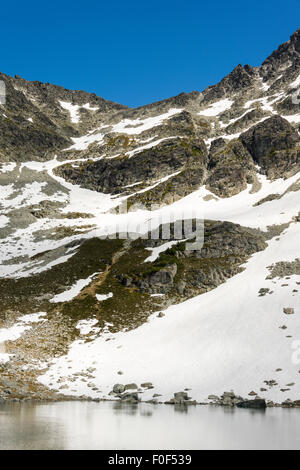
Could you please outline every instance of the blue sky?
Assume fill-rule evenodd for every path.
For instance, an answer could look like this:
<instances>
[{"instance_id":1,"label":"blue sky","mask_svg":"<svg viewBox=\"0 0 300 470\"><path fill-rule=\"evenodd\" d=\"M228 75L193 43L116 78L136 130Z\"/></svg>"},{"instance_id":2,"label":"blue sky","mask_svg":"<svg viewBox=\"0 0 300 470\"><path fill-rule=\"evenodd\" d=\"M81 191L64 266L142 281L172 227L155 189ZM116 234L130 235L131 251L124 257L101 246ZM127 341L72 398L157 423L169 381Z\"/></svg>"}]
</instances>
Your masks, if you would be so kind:
<instances>
[{"instance_id":1,"label":"blue sky","mask_svg":"<svg viewBox=\"0 0 300 470\"><path fill-rule=\"evenodd\" d=\"M129 106L138 106L169 97L184 91L203 90L206 86L216 83L239 63L257 66L281 43L289 39L290 35L299 28L300 0L288 0L284 2L275 0L229 1L164 0L138 1L103 1L87 0L75 3L68 0L46 2L30 1L2 2L0 35L1 41L0 70L10 75L18 74L27 79L53 83L72 89L82 89Z\"/></svg>"}]
</instances>

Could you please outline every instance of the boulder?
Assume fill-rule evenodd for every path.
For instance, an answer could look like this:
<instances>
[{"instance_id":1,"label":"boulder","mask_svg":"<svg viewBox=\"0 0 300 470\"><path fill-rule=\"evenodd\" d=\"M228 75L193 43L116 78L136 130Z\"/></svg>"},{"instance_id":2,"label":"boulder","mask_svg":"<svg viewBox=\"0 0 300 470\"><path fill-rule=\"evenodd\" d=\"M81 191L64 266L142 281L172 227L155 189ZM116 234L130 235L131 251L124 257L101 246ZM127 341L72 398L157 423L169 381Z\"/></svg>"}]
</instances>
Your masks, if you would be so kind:
<instances>
[{"instance_id":1,"label":"boulder","mask_svg":"<svg viewBox=\"0 0 300 470\"><path fill-rule=\"evenodd\" d=\"M213 395L209 395L208 398L208 400L217 401L221 400L220 399L218 396L211 394Z\"/></svg>"},{"instance_id":2,"label":"boulder","mask_svg":"<svg viewBox=\"0 0 300 470\"><path fill-rule=\"evenodd\" d=\"M177 400L189 400L191 399L186 392L175 392L174 395L174 399Z\"/></svg>"},{"instance_id":3,"label":"boulder","mask_svg":"<svg viewBox=\"0 0 300 470\"><path fill-rule=\"evenodd\" d=\"M240 408L262 409L265 409L267 405L266 406L266 401L263 399L256 399L252 400L248 400L242 401L236 404L237 407Z\"/></svg>"},{"instance_id":4,"label":"boulder","mask_svg":"<svg viewBox=\"0 0 300 470\"><path fill-rule=\"evenodd\" d=\"M125 386L122 384L115 384L113 387L113 392L117 394L119 393L123 393L125 390Z\"/></svg>"},{"instance_id":5,"label":"boulder","mask_svg":"<svg viewBox=\"0 0 300 470\"><path fill-rule=\"evenodd\" d=\"M294 308L284 308L283 311L286 315L289 315L294 314Z\"/></svg>"},{"instance_id":6,"label":"boulder","mask_svg":"<svg viewBox=\"0 0 300 470\"><path fill-rule=\"evenodd\" d=\"M138 388L137 384L133 383L129 383L131 384L126 384L125 387L125 392L126 390L130 390L134 389L134 390Z\"/></svg>"},{"instance_id":7,"label":"boulder","mask_svg":"<svg viewBox=\"0 0 300 470\"><path fill-rule=\"evenodd\" d=\"M138 393L134 392L132 393L127 393L123 395L120 397L122 402L124 401L125 402L135 403L139 401Z\"/></svg>"},{"instance_id":8,"label":"boulder","mask_svg":"<svg viewBox=\"0 0 300 470\"><path fill-rule=\"evenodd\" d=\"M261 168L264 173L271 179L291 176L299 171L300 161L299 136L298 133L290 123L279 115L275 115L252 127L247 131L240 135L240 140L252 156L254 160Z\"/></svg>"}]
</instances>

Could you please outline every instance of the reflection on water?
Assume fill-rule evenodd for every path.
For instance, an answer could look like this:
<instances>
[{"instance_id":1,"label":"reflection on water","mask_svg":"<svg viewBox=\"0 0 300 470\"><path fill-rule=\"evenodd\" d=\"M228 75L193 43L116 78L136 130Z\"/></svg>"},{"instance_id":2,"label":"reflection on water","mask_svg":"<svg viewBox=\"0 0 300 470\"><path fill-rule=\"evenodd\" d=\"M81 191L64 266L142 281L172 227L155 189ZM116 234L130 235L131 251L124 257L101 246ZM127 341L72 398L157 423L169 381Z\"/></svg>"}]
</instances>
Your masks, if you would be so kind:
<instances>
[{"instance_id":1,"label":"reflection on water","mask_svg":"<svg viewBox=\"0 0 300 470\"><path fill-rule=\"evenodd\" d=\"M299 433L300 423L300 409L268 409L264 411L201 406L194 407L141 404L134 405L116 402L62 402L58 403L15 403L0 405L0 449L170 449L300 449Z\"/></svg>"}]
</instances>

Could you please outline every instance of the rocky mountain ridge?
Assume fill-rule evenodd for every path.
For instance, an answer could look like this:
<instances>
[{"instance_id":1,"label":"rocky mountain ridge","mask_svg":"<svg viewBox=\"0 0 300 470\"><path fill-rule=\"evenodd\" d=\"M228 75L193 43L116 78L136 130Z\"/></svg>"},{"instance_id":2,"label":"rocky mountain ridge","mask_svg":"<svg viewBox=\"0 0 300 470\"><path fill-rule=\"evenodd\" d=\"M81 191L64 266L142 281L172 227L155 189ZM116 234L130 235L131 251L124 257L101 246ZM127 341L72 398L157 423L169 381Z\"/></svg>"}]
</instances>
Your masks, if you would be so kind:
<instances>
[{"instance_id":1,"label":"rocky mountain ridge","mask_svg":"<svg viewBox=\"0 0 300 470\"><path fill-rule=\"evenodd\" d=\"M300 86L299 30L259 67L239 65L219 83L201 92L184 93L156 103L132 109L82 91L71 91L53 85L0 75L6 86L6 104L0 105L0 283L1 293L0 328L0 395L3 399L52 398L66 396L106 399L120 377L126 383L154 383L149 387L132 392L150 401L154 392L165 400L184 387L192 387L192 397L203 402L211 393L221 397L225 389L232 389L241 396L262 396L273 401L299 400L299 364L291 359L299 325L299 274L298 263L300 167L300 107L297 92ZM195 227L203 227L203 248L188 250L186 244L196 241ZM175 234L178 222L183 226L180 236ZM21 387L16 386L15 375L21 378Z\"/></svg>"}]
</instances>

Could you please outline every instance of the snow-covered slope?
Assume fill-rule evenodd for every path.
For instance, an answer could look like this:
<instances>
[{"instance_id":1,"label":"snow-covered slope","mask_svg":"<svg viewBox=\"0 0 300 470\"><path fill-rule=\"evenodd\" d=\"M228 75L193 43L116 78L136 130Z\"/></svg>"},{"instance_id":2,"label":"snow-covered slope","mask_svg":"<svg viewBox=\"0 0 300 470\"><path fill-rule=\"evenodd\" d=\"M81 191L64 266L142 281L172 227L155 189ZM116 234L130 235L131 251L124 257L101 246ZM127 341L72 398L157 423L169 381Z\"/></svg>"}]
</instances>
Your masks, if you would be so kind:
<instances>
[{"instance_id":1,"label":"snow-covered slope","mask_svg":"<svg viewBox=\"0 0 300 470\"><path fill-rule=\"evenodd\" d=\"M56 397L60 394L108 399L114 384L137 384L142 400L151 400L156 393L160 402L170 399L174 392L187 388L194 399L204 402L210 394L220 395L226 390L247 397L250 391L275 402L300 399L300 320L299 299L300 285L299 248L300 144L299 131L300 109L298 94L300 71L300 30L259 67L239 66L218 84L203 91L186 94L136 109L130 109L89 94L4 76L9 94L6 107L1 105L0 170L0 280L1 298L0 327L0 362L5 363L0 378L0 398L11 382L10 397ZM190 232L175 236L175 220L187 223L192 219L205 222L203 248L189 251L184 242L193 238ZM169 222L172 227L165 237L149 237L159 226L163 231ZM150 381L154 387L140 387Z\"/></svg>"},{"instance_id":2,"label":"snow-covered slope","mask_svg":"<svg viewBox=\"0 0 300 470\"><path fill-rule=\"evenodd\" d=\"M172 306L164 311L165 316L160 319L155 312L145 324L129 332L107 333L89 342L81 339L74 342L66 356L58 359L40 379L45 384L59 389L62 377L69 394L107 398L113 383L135 383L139 385L151 381L155 388L145 391L141 397L144 401L151 399L154 393L161 394L160 400L167 400L178 390L189 388L189 395L200 401L205 401L210 393L220 395L227 389L246 397L252 391L263 397L280 402L288 398L299 399L300 370L300 316L299 275L289 276L287 280L278 278L267 280L269 273L268 266L281 261L293 261L299 245L300 224L292 224L279 239L273 239L265 251L256 255L245 265L245 270L214 290L177 305ZM89 367L93 368L89 382L81 381L81 376ZM272 293L259 297L260 288L268 288ZM286 315L283 310L288 307L296 309L294 314ZM275 380L278 384L269 388L264 381ZM90 386L91 382L97 390L93 391ZM280 329L285 324L288 329Z\"/></svg>"}]
</instances>

